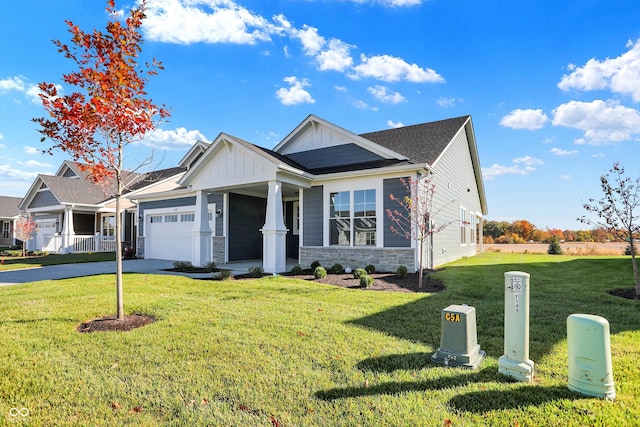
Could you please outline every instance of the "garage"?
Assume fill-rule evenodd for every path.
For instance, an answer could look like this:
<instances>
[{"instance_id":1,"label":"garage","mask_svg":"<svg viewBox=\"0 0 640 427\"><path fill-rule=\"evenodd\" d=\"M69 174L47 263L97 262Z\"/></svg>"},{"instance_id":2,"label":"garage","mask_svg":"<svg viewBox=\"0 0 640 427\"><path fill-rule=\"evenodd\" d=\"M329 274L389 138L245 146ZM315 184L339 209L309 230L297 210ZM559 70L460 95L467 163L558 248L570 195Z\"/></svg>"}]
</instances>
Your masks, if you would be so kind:
<instances>
[{"instance_id":1,"label":"garage","mask_svg":"<svg viewBox=\"0 0 640 427\"><path fill-rule=\"evenodd\" d=\"M145 228L146 232L145 243L145 258L181 261L191 261L192 251L192 233L195 217L195 212L145 212Z\"/></svg>"}]
</instances>

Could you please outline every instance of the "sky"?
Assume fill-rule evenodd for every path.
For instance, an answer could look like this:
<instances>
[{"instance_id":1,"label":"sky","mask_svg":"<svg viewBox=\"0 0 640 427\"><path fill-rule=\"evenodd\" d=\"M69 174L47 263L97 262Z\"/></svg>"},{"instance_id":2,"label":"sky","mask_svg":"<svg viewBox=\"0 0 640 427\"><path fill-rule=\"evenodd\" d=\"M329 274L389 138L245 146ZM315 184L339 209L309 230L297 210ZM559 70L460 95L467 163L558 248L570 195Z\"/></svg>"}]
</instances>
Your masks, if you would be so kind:
<instances>
[{"instance_id":1,"label":"sky","mask_svg":"<svg viewBox=\"0 0 640 427\"><path fill-rule=\"evenodd\" d=\"M586 213L582 206L591 198L601 199L600 177L620 161L629 177L640 177L640 8L635 0L527 1L491 0L148 0L141 60L158 59L165 69L151 77L147 88L150 99L169 108L172 117L126 156L132 163L145 157L153 146L154 168L174 167L196 140L212 141L221 131L271 149L311 113L357 134L462 116L472 115L489 212L488 220L503 221L528 220L538 228L591 229L576 219ZM65 86L61 75L75 70L73 63L58 52L51 40L70 41L66 19L86 30L103 29L110 18L105 11L106 3L98 0L0 0L0 195L24 197L37 174L54 174L68 154L42 154L51 142L42 142L33 118L46 114L39 102L37 83L46 82L59 85L63 93L71 93L76 88ZM116 0L116 8L125 15L137 0Z\"/></svg>"}]
</instances>

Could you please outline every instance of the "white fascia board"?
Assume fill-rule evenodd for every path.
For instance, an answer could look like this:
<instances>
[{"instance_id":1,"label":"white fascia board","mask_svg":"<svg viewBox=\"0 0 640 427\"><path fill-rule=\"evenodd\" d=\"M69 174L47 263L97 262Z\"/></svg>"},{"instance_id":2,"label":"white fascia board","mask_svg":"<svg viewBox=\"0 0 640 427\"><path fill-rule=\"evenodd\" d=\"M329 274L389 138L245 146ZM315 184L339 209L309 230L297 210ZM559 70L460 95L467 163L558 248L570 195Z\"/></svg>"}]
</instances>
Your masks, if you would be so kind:
<instances>
[{"instance_id":1,"label":"white fascia board","mask_svg":"<svg viewBox=\"0 0 640 427\"><path fill-rule=\"evenodd\" d=\"M142 194L137 195L137 197L129 199L132 202L138 204L141 202L153 201L162 200L172 199L184 197L195 196L195 191L190 188L182 188L178 189L161 192L154 193Z\"/></svg>"}]
</instances>

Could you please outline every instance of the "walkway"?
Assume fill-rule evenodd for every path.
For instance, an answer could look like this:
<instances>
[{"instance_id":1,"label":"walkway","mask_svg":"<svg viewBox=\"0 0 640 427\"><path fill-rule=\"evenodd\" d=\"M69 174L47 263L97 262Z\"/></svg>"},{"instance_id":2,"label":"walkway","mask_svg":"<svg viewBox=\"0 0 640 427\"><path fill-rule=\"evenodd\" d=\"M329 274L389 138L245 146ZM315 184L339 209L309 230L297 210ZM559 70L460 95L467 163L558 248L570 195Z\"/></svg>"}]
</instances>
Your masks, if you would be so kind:
<instances>
[{"instance_id":1,"label":"walkway","mask_svg":"<svg viewBox=\"0 0 640 427\"><path fill-rule=\"evenodd\" d=\"M107 262L94 262L56 265L15 270L0 271L0 286L4 286L48 280L54 280L103 274L115 274L115 260ZM183 273L164 270L173 268L173 261L141 259L137 260L123 260L123 273L140 273L155 274L178 275L188 277L208 277L212 273ZM246 274L250 267L261 266L261 260L238 262L220 265L219 268L231 270L233 275ZM289 269L295 265L294 261L288 259L287 268Z\"/></svg>"}]
</instances>

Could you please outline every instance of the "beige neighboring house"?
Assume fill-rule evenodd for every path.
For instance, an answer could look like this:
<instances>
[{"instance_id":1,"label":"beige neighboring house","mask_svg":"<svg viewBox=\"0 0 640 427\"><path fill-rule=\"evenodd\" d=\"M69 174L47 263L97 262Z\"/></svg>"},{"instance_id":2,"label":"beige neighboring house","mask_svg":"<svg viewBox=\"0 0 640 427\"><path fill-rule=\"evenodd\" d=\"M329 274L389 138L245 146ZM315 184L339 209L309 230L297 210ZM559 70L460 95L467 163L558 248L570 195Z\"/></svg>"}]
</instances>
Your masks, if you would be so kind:
<instances>
[{"instance_id":1,"label":"beige neighboring house","mask_svg":"<svg viewBox=\"0 0 640 427\"><path fill-rule=\"evenodd\" d=\"M15 230L16 222L20 216L20 211L18 207L23 199L18 197L0 196L0 246L15 246L21 243L16 237Z\"/></svg>"},{"instance_id":2,"label":"beige neighboring house","mask_svg":"<svg viewBox=\"0 0 640 427\"><path fill-rule=\"evenodd\" d=\"M100 185L92 183L88 178L88 173L82 170L80 162L64 161L55 175L38 175L17 208L21 211L25 212L35 220L37 227L36 235L27 242L27 250L39 250L55 253L110 252L115 251L115 203L113 183ZM149 192L166 191L176 188L176 182L183 176L187 169L182 163L176 167L144 173L131 173L127 179L127 186L124 195L131 197ZM122 239L124 245L135 248L137 228L136 207L128 198L122 196Z\"/></svg>"}]
</instances>

